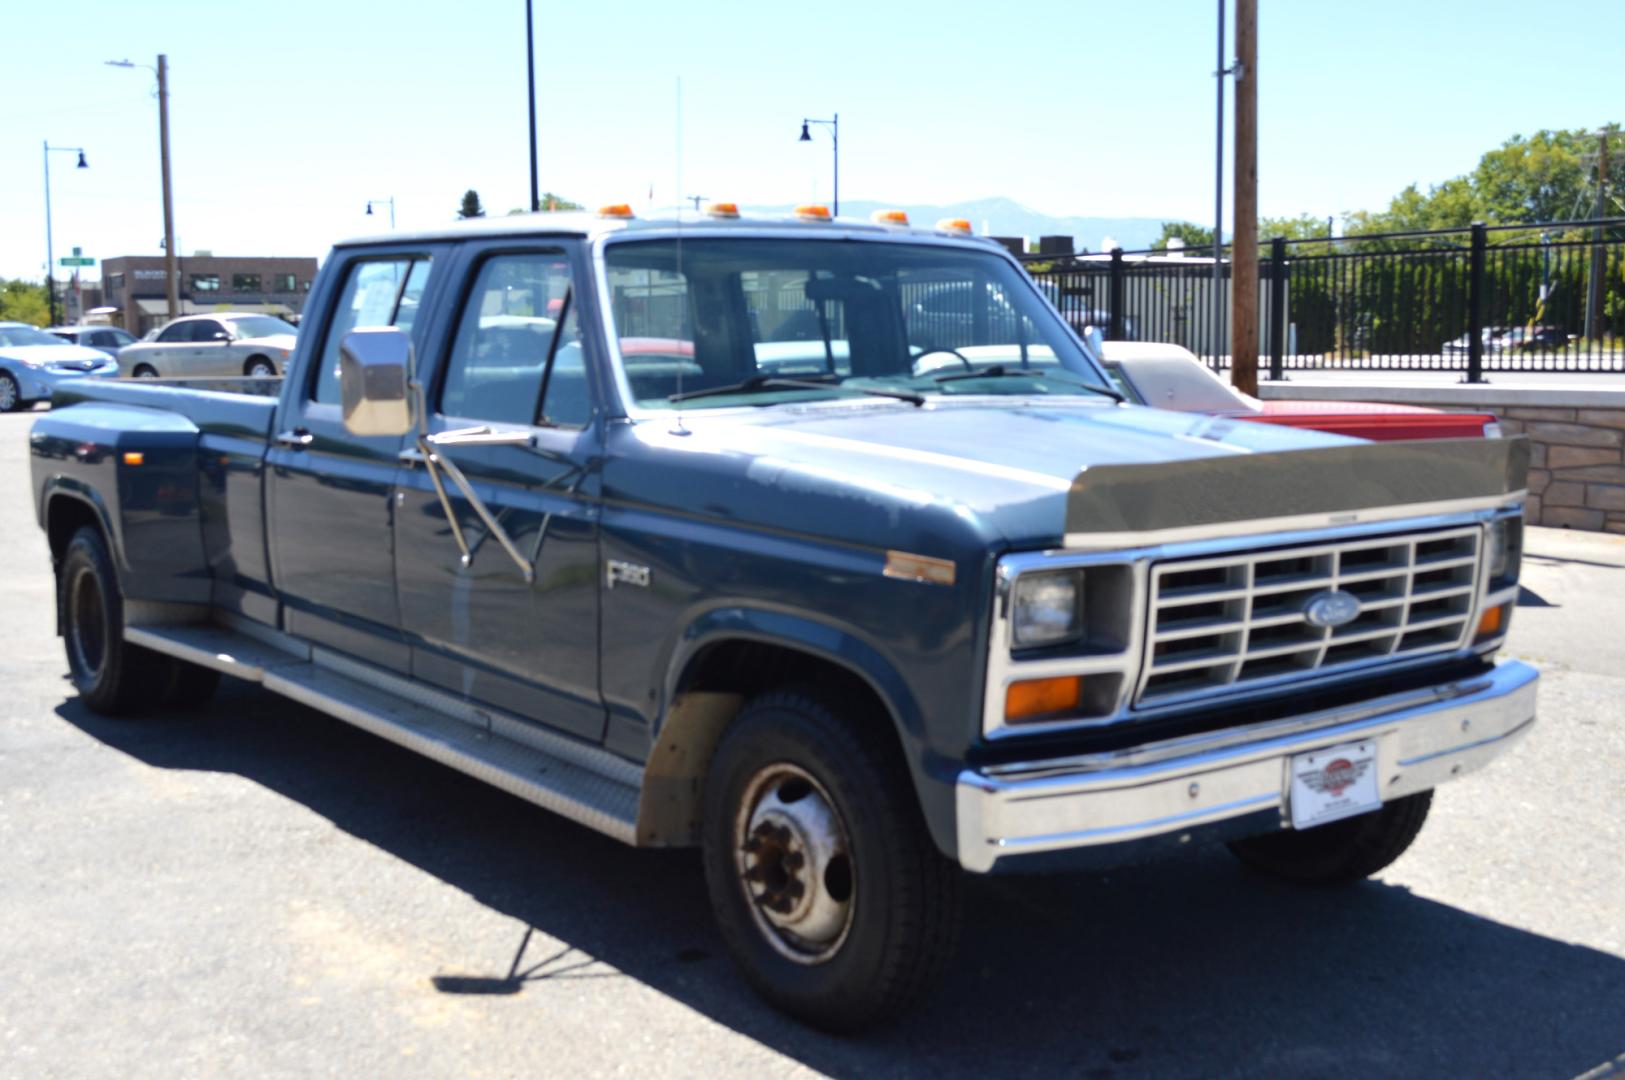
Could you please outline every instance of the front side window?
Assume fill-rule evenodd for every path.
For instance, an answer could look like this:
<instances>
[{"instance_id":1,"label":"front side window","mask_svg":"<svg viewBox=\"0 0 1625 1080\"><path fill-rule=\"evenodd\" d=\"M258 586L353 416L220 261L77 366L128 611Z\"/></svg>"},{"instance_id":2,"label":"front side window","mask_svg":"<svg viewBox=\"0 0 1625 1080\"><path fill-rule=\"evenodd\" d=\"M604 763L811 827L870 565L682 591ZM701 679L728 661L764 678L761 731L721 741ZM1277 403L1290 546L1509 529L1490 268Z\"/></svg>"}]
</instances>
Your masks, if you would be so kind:
<instances>
[{"instance_id":1,"label":"front side window","mask_svg":"<svg viewBox=\"0 0 1625 1080\"><path fill-rule=\"evenodd\" d=\"M494 256L483 264L461 314L440 393L439 410L445 415L516 424L549 423L574 426L584 423L590 410L576 317L570 309L571 285L570 265L561 251Z\"/></svg>"},{"instance_id":2,"label":"front side window","mask_svg":"<svg viewBox=\"0 0 1625 1080\"><path fill-rule=\"evenodd\" d=\"M194 292L216 292L220 290L220 278L218 274L193 274L191 278L191 287Z\"/></svg>"},{"instance_id":3,"label":"front side window","mask_svg":"<svg viewBox=\"0 0 1625 1080\"><path fill-rule=\"evenodd\" d=\"M698 238L690 240L627 240L605 245L608 298L627 383L638 406L650 408L768 405L870 393L1113 396L1109 382L1021 271L994 253L959 246L817 239ZM813 386L776 385L770 380L793 380Z\"/></svg>"},{"instance_id":4,"label":"front side window","mask_svg":"<svg viewBox=\"0 0 1625 1080\"><path fill-rule=\"evenodd\" d=\"M339 348L345 334L362 327L393 326L409 331L420 304L430 270L430 261L423 257L405 257L357 261L350 266L339 299L329 323L312 393L312 401L335 404L340 400L339 379Z\"/></svg>"}]
</instances>

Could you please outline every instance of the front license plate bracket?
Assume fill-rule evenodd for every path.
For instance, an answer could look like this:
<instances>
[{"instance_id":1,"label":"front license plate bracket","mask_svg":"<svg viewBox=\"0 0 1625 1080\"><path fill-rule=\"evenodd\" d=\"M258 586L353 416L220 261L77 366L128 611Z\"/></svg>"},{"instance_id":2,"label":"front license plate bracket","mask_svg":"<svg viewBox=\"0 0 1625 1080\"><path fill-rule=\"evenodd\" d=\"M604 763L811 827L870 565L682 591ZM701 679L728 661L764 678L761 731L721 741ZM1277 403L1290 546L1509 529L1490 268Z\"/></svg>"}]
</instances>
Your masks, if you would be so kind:
<instances>
[{"instance_id":1,"label":"front license plate bracket","mask_svg":"<svg viewBox=\"0 0 1625 1080\"><path fill-rule=\"evenodd\" d=\"M1303 830L1379 809L1381 805L1376 740L1370 739L1294 755L1288 759L1288 807L1293 828Z\"/></svg>"}]
</instances>

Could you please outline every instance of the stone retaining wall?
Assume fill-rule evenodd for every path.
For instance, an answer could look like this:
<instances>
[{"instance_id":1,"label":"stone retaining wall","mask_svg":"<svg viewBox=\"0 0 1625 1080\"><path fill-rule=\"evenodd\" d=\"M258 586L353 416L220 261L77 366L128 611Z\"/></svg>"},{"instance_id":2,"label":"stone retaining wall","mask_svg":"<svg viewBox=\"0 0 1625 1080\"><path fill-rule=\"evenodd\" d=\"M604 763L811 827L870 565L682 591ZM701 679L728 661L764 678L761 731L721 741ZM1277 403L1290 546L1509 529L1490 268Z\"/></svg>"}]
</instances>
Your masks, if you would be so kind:
<instances>
[{"instance_id":1,"label":"stone retaining wall","mask_svg":"<svg viewBox=\"0 0 1625 1080\"><path fill-rule=\"evenodd\" d=\"M1449 410L1494 413L1507 434L1526 434L1533 442L1527 520L1532 524L1625 534L1625 389L1574 389L1555 387L1387 384L1306 381L1262 384L1260 393L1266 398L1308 400L1359 400L1426 405Z\"/></svg>"},{"instance_id":2,"label":"stone retaining wall","mask_svg":"<svg viewBox=\"0 0 1625 1080\"><path fill-rule=\"evenodd\" d=\"M1625 409L1601 409L1515 406L1489 409L1502 417L1503 429L1509 434L1525 433L1533 441L1527 519L1532 524L1625 533Z\"/></svg>"}]
</instances>

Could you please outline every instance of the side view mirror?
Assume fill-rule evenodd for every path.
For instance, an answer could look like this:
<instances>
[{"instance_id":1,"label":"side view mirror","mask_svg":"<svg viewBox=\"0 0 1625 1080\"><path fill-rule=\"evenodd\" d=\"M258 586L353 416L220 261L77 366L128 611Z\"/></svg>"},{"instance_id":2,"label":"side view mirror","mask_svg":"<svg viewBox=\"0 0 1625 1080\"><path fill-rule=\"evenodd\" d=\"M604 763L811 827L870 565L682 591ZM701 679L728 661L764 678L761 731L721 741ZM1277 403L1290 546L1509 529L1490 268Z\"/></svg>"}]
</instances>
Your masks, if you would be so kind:
<instances>
[{"instance_id":1,"label":"side view mirror","mask_svg":"<svg viewBox=\"0 0 1625 1080\"><path fill-rule=\"evenodd\" d=\"M348 332L340 342L340 380L342 419L347 431L356 436L400 436L413 429L410 381L413 364L413 349L408 335L393 327L369 327Z\"/></svg>"}]
</instances>

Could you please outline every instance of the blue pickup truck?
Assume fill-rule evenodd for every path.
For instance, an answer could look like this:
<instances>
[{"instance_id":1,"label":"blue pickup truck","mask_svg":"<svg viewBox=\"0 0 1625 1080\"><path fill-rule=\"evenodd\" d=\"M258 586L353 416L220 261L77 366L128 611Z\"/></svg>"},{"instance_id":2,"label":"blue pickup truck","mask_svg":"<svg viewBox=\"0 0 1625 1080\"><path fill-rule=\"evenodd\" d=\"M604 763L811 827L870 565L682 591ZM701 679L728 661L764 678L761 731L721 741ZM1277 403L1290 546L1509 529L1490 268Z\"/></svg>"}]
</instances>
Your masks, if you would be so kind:
<instances>
[{"instance_id":1,"label":"blue pickup truck","mask_svg":"<svg viewBox=\"0 0 1625 1080\"><path fill-rule=\"evenodd\" d=\"M1381 870L1417 836L1436 786L1489 763L1534 724L1536 672L1497 659L1517 590L1528 445L1521 438L1384 443L1132 406L1013 260L963 225L832 220L817 208L760 220L720 206L647 221L627 213L522 216L339 244L321 268L285 378L221 391L150 380L68 383L32 431L33 492L58 581L59 624L74 685L91 709L121 715L202 704L223 672L337 717L634 846L697 846L722 934L745 976L771 1002L812 1024L843 1032L884 1021L915 1001L951 961L962 876L1109 865L1220 842L1258 870L1301 882L1348 882Z\"/></svg>"}]
</instances>

